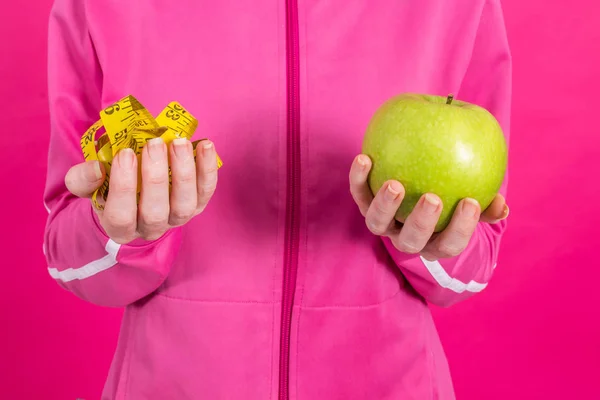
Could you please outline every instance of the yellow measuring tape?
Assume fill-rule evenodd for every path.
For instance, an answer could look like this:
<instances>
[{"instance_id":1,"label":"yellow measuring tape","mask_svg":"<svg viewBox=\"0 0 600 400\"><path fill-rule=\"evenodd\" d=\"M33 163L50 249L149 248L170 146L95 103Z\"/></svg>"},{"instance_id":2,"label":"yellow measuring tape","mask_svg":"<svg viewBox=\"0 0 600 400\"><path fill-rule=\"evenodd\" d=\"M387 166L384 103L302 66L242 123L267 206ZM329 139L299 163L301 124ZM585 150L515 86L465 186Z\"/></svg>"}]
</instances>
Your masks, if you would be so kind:
<instances>
[{"instance_id":1,"label":"yellow measuring tape","mask_svg":"<svg viewBox=\"0 0 600 400\"><path fill-rule=\"evenodd\" d=\"M101 111L99 120L88 129L81 139L80 143L85 161L97 160L103 163L106 173L106 178L101 187L92 194L92 202L96 208L102 210L105 206L99 202L99 197L105 201L108 195L111 167L114 156L121 150L125 148L132 148L138 157L138 179L137 196L139 201L141 186L141 152L147 141L158 137L162 138L167 145L177 138L185 138L190 140L198 125L198 120L177 102L171 102L155 119L150 113L135 97L129 95ZM194 155L196 159L196 146L201 140L192 141ZM96 135L103 126L106 132L96 139ZM222 167L222 162L217 154L217 168Z\"/></svg>"}]
</instances>

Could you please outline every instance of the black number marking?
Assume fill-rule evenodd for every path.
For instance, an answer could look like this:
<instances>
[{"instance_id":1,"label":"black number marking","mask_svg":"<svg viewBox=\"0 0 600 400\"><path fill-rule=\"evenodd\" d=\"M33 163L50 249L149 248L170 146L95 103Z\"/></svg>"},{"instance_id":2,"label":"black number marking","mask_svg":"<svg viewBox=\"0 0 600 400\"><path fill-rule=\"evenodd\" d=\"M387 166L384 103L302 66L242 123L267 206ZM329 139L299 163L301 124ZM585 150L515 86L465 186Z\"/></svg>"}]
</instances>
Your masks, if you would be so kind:
<instances>
[{"instance_id":1,"label":"black number marking","mask_svg":"<svg viewBox=\"0 0 600 400\"><path fill-rule=\"evenodd\" d=\"M124 142L128 140L128 130L126 127L125 129L121 131L116 133L114 137L114 142L112 145L113 148L119 146Z\"/></svg>"},{"instance_id":2,"label":"black number marking","mask_svg":"<svg viewBox=\"0 0 600 400\"><path fill-rule=\"evenodd\" d=\"M93 134L91 133L89 134L84 136L83 141L84 142L83 145L86 146L91 142L92 142L92 138Z\"/></svg>"},{"instance_id":3,"label":"black number marking","mask_svg":"<svg viewBox=\"0 0 600 400\"><path fill-rule=\"evenodd\" d=\"M133 122L133 127L136 127L149 126L150 124L147 120L143 119L141 119Z\"/></svg>"},{"instance_id":4,"label":"black number marking","mask_svg":"<svg viewBox=\"0 0 600 400\"><path fill-rule=\"evenodd\" d=\"M116 112L120 111L120 105L117 103L114 104L106 108L104 111L107 115L110 115Z\"/></svg>"},{"instance_id":5,"label":"black number marking","mask_svg":"<svg viewBox=\"0 0 600 400\"><path fill-rule=\"evenodd\" d=\"M166 117L171 119L175 121L179 120L181 116L181 115L174 111L170 109L166 112Z\"/></svg>"}]
</instances>

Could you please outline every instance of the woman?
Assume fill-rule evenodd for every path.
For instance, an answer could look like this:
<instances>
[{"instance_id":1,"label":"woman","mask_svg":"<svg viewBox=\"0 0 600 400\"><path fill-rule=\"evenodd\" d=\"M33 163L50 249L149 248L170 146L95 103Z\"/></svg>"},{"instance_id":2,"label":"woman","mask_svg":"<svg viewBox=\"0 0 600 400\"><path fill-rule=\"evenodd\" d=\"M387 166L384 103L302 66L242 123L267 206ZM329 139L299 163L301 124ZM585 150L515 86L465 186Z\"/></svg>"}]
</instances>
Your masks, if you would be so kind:
<instances>
[{"instance_id":1,"label":"woman","mask_svg":"<svg viewBox=\"0 0 600 400\"><path fill-rule=\"evenodd\" d=\"M400 182L389 182L373 197L365 182L372 162L359 152L364 131L375 109L387 98L403 92L441 94L456 93L458 98L485 106L500 121L508 140L511 63L499 0L313 1L180 1L56 0L50 18L49 81L52 126L45 202L50 210L44 246L52 278L79 297L97 305L126 308L118 346L102 399L454 399L449 368L426 302L446 307L466 299L483 289L491 278L506 223L505 182L491 206L485 210L465 198L445 232L431 236L442 206L434 193L425 195L401 228L392 220L405 192ZM96 162L83 162L79 140L101 110L129 93L135 96L156 116L171 100L177 100L201 121L196 136L211 138L202 142L195 164L190 143L182 139L167 146L159 139L145 146L141 158L142 178L140 203L136 204L137 162L131 151L119 151L112 165L109 194L103 211L94 210L88 196L104 182L105 168ZM225 164L217 173L215 143ZM168 172L169 158L173 185L169 193Z\"/></svg>"}]
</instances>

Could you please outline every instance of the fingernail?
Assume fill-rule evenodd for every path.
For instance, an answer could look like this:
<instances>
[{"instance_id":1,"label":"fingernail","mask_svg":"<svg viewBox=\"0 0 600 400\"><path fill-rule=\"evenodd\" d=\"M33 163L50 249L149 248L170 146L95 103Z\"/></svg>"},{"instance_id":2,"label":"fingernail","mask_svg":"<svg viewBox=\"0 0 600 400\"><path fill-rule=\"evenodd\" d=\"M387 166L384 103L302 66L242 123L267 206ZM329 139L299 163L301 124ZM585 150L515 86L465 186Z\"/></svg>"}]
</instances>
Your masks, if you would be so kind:
<instances>
[{"instance_id":1,"label":"fingernail","mask_svg":"<svg viewBox=\"0 0 600 400\"><path fill-rule=\"evenodd\" d=\"M163 159L165 149L164 142L163 138L155 138L148 141L148 146L149 156L152 161L159 161Z\"/></svg>"},{"instance_id":2,"label":"fingernail","mask_svg":"<svg viewBox=\"0 0 600 400\"><path fill-rule=\"evenodd\" d=\"M189 152L187 150L189 141L185 138L176 138L178 139L174 139L172 143L175 156L178 158L183 159L187 158L189 156Z\"/></svg>"},{"instance_id":3,"label":"fingernail","mask_svg":"<svg viewBox=\"0 0 600 400\"><path fill-rule=\"evenodd\" d=\"M434 214L437 210L440 204L440 200L435 196L431 194L427 193L424 198L423 208L426 213L430 214Z\"/></svg>"},{"instance_id":4,"label":"fingernail","mask_svg":"<svg viewBox=\"0 0 600 400\"><path fill-rule=\"evenodd\" d=\"M121 167L126 168L132 168L134 163L135 157L135 155L134 151L130 148L125 148L120 151L119 152L119 163Z\"/></svg>"},{"instance_id":5,"label":"fingernail","mask_svg":"<svg viewBox=\"0 0 600 400\"><path fill-rule=\"evenodd\" d=\"M361 168L363 168L367 166L367 163L364 156L363 155L359 155L357 159L357 162Z\"/></svg>"},{"instance_id":6,"label":"fingernail","mask_svg":"<svg viewBox=\"0 0 600 400\"><path fill-rule=\"evenodd\" d=\"M97 160L95 163L94 161L94 166L93 168L96 179L97 180L101 179L102 177L102 173L99 160L98 162Z\"/></svg>"},{"instance_id":7,"label":"fingernail","mask_svg":"<svg viewBox=\"0 0 600 400\"><path fill-rule=\"evenodd\" d=\"M463 215L474 218L478 212L479 205L477 201L473 199L469 198L465 198L463 202L462 209Z\"/></svg>"},{"instance_id":8,"label":"fingernail","mask_svg":"<svg viewBox=\"0 0 600 400\"><path fill-rule=\"evenodd\" d=\"M501 220L503 220L507 218L510 212L509 208L505 203L502 216L500 219Z\"/></svg>"},{"instance_id":9,"label":"fingernail","mask_svg":"<svg viewBox=\"0 0 600 400\"><path fill-rule=\"evenodd\" d=\"M507 205L505 203L501 217L497 219L492 221L491 224L496 224L504 220L508 217L509 213L509 209Z\"/></svg>"},{"instance_id":10,"label":"fingernail","mask_svg":"<svg viewBox=\"0 0 600 400\"><path fill-rule=\"evenodd\" d=\"M210 151L211 151L213 147L213 143L211 141L207 140L205 142L204 140L202 145L203 149L203 153L204 155L208 155Z\"/></svg>"},{"instance_id":11,"label":"fingernail","mask_svg":"<svg viewBox=\"0 0 600 400\"><path fill-rule=\"evenodd\" d=\"M391 184L388 184L387 189L385 193L385 199L390 202L392 202L396 200L400 192L393 188Z\"/></svg>"}]
</instances>

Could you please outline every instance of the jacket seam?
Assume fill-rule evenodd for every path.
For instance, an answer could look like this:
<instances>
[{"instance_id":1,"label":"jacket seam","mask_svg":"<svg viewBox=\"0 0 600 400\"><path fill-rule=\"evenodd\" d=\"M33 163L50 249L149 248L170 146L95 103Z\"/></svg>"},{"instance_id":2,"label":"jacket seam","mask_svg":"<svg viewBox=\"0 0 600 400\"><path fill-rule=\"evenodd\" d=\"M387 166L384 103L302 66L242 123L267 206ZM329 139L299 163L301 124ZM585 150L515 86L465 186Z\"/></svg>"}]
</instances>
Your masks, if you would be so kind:
<instances>
[{"instance_id":1,"label":"jacket seam","mask_svg":"<svg viewBox=\"0 0 600 400\"><path fill-rule=\"evenodd\" d=\"M324 305L307 306L305 305L300 306L300 309L309 310L325 310L346 309L350 310L357 309L365 309L374 308L394 299L400 294L405 292L400 287L394 294L376 303L369 304L363 305L346 305L342 304Z\"/></svg>"},{"instance_id":2,"label":"jacket seam","mask_svg":"<svg viewBox=\"0 0 600 400\"><path fill-rule=\"evenodd\" d=\"M131 359L133 355L135 344L133 340L135 335L136 327L135 319L137 318L137 310L130 308L131 314L128 322L130 327L126 341L124 359L124 363L126 363L121 374L121 378L123 381L123 391L122 395L124 400L126 400L128 396L130 388L131 365L132 365ZM117 389L117 397L119 397L118 392L119 394L120 389Z\"/></svg>"},{"instance_id":3,"label":"jacket seam","mask_svg":"<svg viewBox=\"0 0 600 400\"><path fill-rule=\"evenodd\" d=\"M103 81L103 73L102 64L98 52L92 31L92 27L90 23L88 8L88 0L83 0L82 3L85 21L85 28L90 45L94 58L94 62L99 72L102 77L102 81L97 89L97 98L92 99L96 101L95 108L102 108Z\"/></svg>"},{"instance_id":4,"label":"jacket seam","mask_svg":"<svg viewBox=\"0 0 600 400\"><path fill-rule=\"evenodd\" d=\"M281 301L269 301L247 300L230 300L208 299L191 299L170 295L163 292L156 292L155 296L164 298L169 300L193 303L218 304L246 304L269 305L275 305L281 303Z\"/></svg>"},{"instance_id":5,"label":"jacket seam","mask_svg":"<svg viewBox=\"0 0 600 400\"><path fill-rule=\"evenodd\" d=\"M308 76L309 70L308 43L306 31L306 24L300 24L300 18L304 16L305 8L297 3L298 15L298 36L302 35L300 27L302 26L304 41L304 51L302 51L302 46L299 46L299 58L301 62L299 66L299 72L300 85L298 89L300 91L305 88L305 93L309 94L309 88L310 80ZM296 330L295 373L295 390L296 398L299 399L299 359L301 335L301 322L306 281L307 264L305 260L302 271L302 277L298 302L298 314ZM305 162L306 173L301 174L301 176L310 176L310 169L311 165L310 158L310 126L308 122L309 118L300 119L300 130L299 134L302 139L302 130L303 122L305 127L304 137L306 141L303 154L301 145L300 164L302 169L302 158L304 154ZM302 186L303 196L302 195L301 213L303 209L304 235L303 233L305 259L307 261L308 249L308 232L309 208L307 204L307 199L309 195L309 190L306 183ZM309 96L305 95L300 101L300 106L303 105L305 110L309 110ZM304 81L301 80L303 69L305 73ZM302 116L302 111L299 115Z\"/></svg>"},{"instance_id":6,"label":"jacket seam","mask_svg":"<svg viewBox=\"0 0 600 400\"><path fill-rule=\"evenodd\" d=\"M472 43L468 61L459 83L458 87L458 91L460 91L467 76L471 67L473 56L477 42L479 38L481 23L482 19L487 7L490 6L493 0L486 0L483 5L478 19L477 27L475 31L475 35Z\"/></svg>"},{"instance_id":7,"label":"jacket seam","mask_svg":"<svg viewBox=\"0 0 600 400\"><path fill-rule=\"evenodd\" d=\"M278 264L278 255L279 244L281 240L281 230L277 229L276 239L272 254L273 263L272 272L272 287L271 300L272 308L271 339L270 343L271 351L271 359L269 400L273 399L273 389L276 377L275 368L279 361L280 345L277 346L277 353L275 348L276 326L276 316L279 309L276 305L282 303L281 296L278 301L276 296L277 292L276 288L278 287L277 278ZM278 94L277 99L282 99L282 92L286 87L285 82L282 78L283 72L283 68L278 68ZM278 154L277 160L280 160L281 153L280 149L281 137L281 129L282 125L278 119L276 140L276 146ZM277 4L277 19L281 18L283 2L279 1ZM281 226L282 216L281 207L277 215L278 227ZM282 29L280 28L276 30L277 34L277 42L281 43ZM282 57L280 49L278 46L278 57ZM285 67L286 58L284 54L283 58ZM281 329L281 322L278 327ZM278 398L279 393L275 394ZM277 354L277 359L274 357Z\"/></svg>"},{"instance_id":8,"label":"jacket seam","mask_svg":"<svg viewBox=\"0 0 600 400\"><path fill-rule=\"evenodd\" d=\"M189 299L158 292L155 296L164 298L168 300L178 301L191 303L208 304L245 304L268 305L276 305L281 303L281 301L267 301L245 300L240 300L196 299ZM351 305L343 304L321 305L307 306L305 305L297 306L301 309L309 310L326 309L364 309L377 307L395 298L404 291L400 288L390 296L378 302L364 305Z\"/></svg>"},{"instance_id":9,"label":"jacket seam","mask_svg":"<svg viewBox=\"0 0 600 400\"><path fill-rule=\"evenodd\" d=\"M432 339L430 329L425 329L425 313L422 309L420 316L421 334L427 338L426 343L426 356L428 367L429 382L430 394L430 399L435 400L437 396L436 395L437 390L436 387L436 380L434 379L436 375L436 369L435 358L432 351Z\"/></svg>"}]
</instances>

